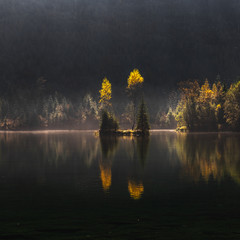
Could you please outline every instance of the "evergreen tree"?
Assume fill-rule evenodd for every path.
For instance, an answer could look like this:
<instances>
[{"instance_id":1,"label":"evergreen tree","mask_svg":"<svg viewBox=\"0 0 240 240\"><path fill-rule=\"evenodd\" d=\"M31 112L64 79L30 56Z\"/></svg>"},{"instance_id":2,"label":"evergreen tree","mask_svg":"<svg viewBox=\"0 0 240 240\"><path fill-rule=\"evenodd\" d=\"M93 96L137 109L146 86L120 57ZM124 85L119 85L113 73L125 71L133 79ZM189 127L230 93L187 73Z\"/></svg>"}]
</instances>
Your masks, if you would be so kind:
<instances>
[{"instance_id":1,"label":"evergreen tree","mask_svg":"<svg viewBox=\"0 0 240 240\"><path fill-rule=\"evenodd\" d=\"M143 99L142 99L141 103L139 107L139 111L137 121L137 125L136 129L141 131L143 133L148 133L150 128L148 116L146 108L146 105Z\"/></svg>"},{"instance_id":2,"label":"evergreen tree","mask_svg":"<svg viewBox=\"0 0 240 240\"><path fill-rule=\"evenodd\" d=\"M110 132L115 131L119 129L119 125L117 120L116 120L115 116L110 113L106 110L104 110L103 109L101 118L100 131L101 133L106 132Z\"/></svg>"}]
</instances>

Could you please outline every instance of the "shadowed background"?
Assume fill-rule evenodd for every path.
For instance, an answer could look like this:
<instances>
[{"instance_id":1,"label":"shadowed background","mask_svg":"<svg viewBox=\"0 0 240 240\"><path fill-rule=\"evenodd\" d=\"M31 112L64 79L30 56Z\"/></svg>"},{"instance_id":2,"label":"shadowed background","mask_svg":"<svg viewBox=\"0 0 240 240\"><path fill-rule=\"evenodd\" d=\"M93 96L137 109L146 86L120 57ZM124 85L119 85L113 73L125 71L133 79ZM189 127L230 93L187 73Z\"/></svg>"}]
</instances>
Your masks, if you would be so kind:
<instances>
[{"instance_id":1,"label":"shadowed background","mask_svg":"<svg viewBox=\"0 0 240 240\"><path fill-rule=\"evenodd\" d=\"M177 82L195 78L202 79L207 77L214 82L218 73L222 80L229 81L235 80L240 74L239 66L240 62L240 3L236 0L229 1L223 0L146 0L117 0L113 1L107 0L50 0L0 0L0 88L2 93L13 86L26 87L30 85L40 77L47 79L51 87L68 95L89 91L97 92L104 76L108 77L113 84L113 90L116 95L124 90L129 73L134 68L139 68L145 79L145 91L157 96L162 89L176 88Z\"/></svg>"}]
</instances>

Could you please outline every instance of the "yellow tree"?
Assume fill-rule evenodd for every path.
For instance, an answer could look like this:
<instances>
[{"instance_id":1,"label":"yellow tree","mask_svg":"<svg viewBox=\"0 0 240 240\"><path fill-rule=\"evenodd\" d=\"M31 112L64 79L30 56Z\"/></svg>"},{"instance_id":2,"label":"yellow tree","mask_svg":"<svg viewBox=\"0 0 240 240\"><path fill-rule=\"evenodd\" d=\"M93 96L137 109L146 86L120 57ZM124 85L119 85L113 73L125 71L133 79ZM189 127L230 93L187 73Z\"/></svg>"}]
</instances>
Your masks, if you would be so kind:
<instances>
[{"instance_id":1,"label":"yellow tree","mask_svg":"<svg viewBox=\"0 0 240 240\"><path fill-rule=\"evenodd\" d=\"M201 126L202 129L207 130L216 130L217 128L217 124L215 112L214 93L214 92L215 91L211 90L208 80L206 79L204 84L201 86L200 93L198 101L198 110L199 114L198 115L199 119L198 121Z\"/></svg>"},{"instance_id":2,"label":"yellow tree","mask_svg":"<svg viewBox=\"0 0 240 240\"><path fill-rule=\"evenodd\" d=\"M144 81L144 79L141 75L138 69L134 69L130 74L128 78L128 84L127 88L126 88L130 98L133 104L133 113L132 120L133 122L132 129L134 129L136 117L136 111L137 99L139 98L140 90Z\"/></svg>"},{"instance_id":3,"label":"yellow tree","mask_svg":"<svg viewBox=\"0 0 240 240\"><path fill-rule=\"evenodd\" d=\"M225 91L224 87L219 80L217 83L214 83L212 88L213 94L213 98L215 106L215 112L218 124L221 129L225 123L224 114L224 109L225 95Z\"/></svg>"},{"instance_id":4,"label":"yellow tree","mask_svg":"<svg viewBox=\"0 0 240 240\"><path fill-rule=\"evenodd\" d=\"M236 130L240 130L240 81L239 81L236 83L231 85L226 94L226 99L224 105L224 110L226 121L230 126L232 128Z\"/></svg>"},{"instance_id":5,"label":"yellow tree","mask_svg":"<svg viewBox=\"0 0 240 240\"><path fill-rule=\"evenodd\" d=\"M102 87L100 91L99 90L100 94L100 98L99 103L101 103L105 106L111 106L110 99L111 101L112 93L111 84L107 78L105 76L104 80L103 78Z\"/></svg>"},{"instance_id":6,"label":"yellow tree","mask_svg":"<svg viewBox=\"0 0 240 240\"><path fill-rule=\"evenodd\" d=\"M199 101L204 104L208 104L212 103L212 102L214 98L214 92L211 90L208 80L206 79L204 84L201 87L200 92Z\"/></svg>"},{"instance_id":7,"label":"yellow tree","mask_svg":"<svg viewBox=\"0 0 240 240\"><path fill-rule=\"evenodd\" d=\"M134 69L130 74L128 80L128 84L127 89L131 91L133 91L137 89L135 88L141 87L142 83L144 82L144 78L141 75L138 69Z\"/></svg>"},{"instance_id":8,"label":"yellow tree","mask_svg":"<svg viewBox=\"0 0 240 240\"><path fill-rule=\"evenodd\" d=\"M198 81L194 80L196 81L191 81L181 82L180 85L181 98L178 104L176 111L176 116L175 118L178 123L178 127L181 127L185 126L189 129L192 130L196 127L197 121L197 102L199 97L200 91L200 87Z\"/></svg>"}]
</instances>

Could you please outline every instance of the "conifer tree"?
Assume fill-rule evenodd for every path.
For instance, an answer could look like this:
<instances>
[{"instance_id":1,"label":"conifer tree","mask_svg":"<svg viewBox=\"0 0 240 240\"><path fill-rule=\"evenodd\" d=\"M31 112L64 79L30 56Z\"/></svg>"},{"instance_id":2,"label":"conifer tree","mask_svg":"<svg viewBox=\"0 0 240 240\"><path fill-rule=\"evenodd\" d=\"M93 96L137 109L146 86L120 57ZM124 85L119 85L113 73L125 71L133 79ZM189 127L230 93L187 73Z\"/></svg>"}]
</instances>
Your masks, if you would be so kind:
<instances>
[{"instance_id":1,"label":"conifer tree","mask_svg":"<svg viewBox=\"0 0 240 240\"><path fill-rule=\"evenodd\" d=\"M146 108L146 105L143 99L142 99L141 103L139 107L139 110L137 120L137 125L136 129L141 131L144 134L148 133L150 128L148 116Z\"/></svg>"},{"instance_id":2,"label":"conifer tree","mask_svg":"<svg viewBox=\"0 0 240 240\"><path fill-rule=\"evenodd\" d=\"M118 130L119 126L118 122L115 117L114 115L110 114L107 110L103 110L102 113L100 127L100 131L101 133L106 132L104 133L108 132L112 132Z\"/></svg>"}]
</instances>

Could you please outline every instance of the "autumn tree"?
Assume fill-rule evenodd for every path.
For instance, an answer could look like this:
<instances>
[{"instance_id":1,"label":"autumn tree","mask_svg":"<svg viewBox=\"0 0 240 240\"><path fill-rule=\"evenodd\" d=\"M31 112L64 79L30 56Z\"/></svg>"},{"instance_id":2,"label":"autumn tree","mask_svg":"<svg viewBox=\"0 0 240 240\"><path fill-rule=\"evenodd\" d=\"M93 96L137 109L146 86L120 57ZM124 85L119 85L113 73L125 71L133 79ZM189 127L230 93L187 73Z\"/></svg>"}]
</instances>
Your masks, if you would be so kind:
<instances>
[{"instance_id":1,"label":"autumn tree","mask_svg":"<svg viewBox=\"0 0 240 240\"><path fill-rule=\"evenodd\" d=\"M166 124L167 128L172 128L170 129L175 128L176 128L177 122L176 124L175 115L171 107L170 107L166 116L167 117L166 120Z\"/></svg>"},{"instance_id":2,"label":"autumn tree","mask_svg":"<svg viewBox=\"0 0 240 240\"><path fill-rule=\"evenodd\" d=\"M180 83L180 86L181 98L176 109L176 113L175 118L178 124L178 128L184 126L191 130L195 129L198 121L197 120L197 110L196 105L200 92L200 87L198 81L194 80L196 81L189 81Z\"/></svg>"},{"instance_id":3,"label":"autumn tree","mask_svg":"<svg viewBox=\"0 0 240 240\"><path fill-rule=\"evenodd\" d=\"M233 129L240 130L240 81L239 81L236 83L231 85L229 90L227 91L226 96L226 100L224 104L224 110L226 121L230 126Z\"/></svg>"},{"instance_id":4,"label":"autumn tree","mask_svg":"<svg viewBox=\"0 0 240 240\"><path fill-rule=\"evenodd\" d=\"M226 92L226 87L219 81L216 83L214 83L212 88L213 94L213 101L215 105L215 112L217 123L220 129L221 129L226 125L226 121L224 117L224 107Z\"/></svg>"},{"instance_id":5,"label":"autumn tree","mask_svg":"<svg viewBox=\"0 0 240 240\"><path fill-rule=\"evenodd\" d=\"M189 130L206 130L211 131L219 129L223 129L225 122L223 115L223 107L225 100L225 90L223 85L219 81L213 84L212 89L207 79L206 78L205 83L200 86L197 81L193 82L186 82L181 85L181 99L176 109L176 119L178 123L178 127L185 126Z\"/></svg>"},{"instance_id":6,"label":"autumn tree","mask_svg":"<svg viewBox=\"0 0 240 240\"><path fill-rule=\"evenodd\" d=\"M99 90L100 94L100 98L99 103L100 103L104 106L102 107L107 107L111 106L111 105L110 101L112 97L112 93L111 84L107 78L106 77L103 79L102 86L102 87L100 91Z\"/></svg>"},{"instance_id":7,"label":"autumn tree","mask_svg":"<svg viewBox=\"0 0 240 240\"><path fill-rule=\"evenodd\" d=\"M199 97L197 100L198 110L198 127L199 129L208 130L216 130L217 126L217 124L215 112L214 93L211 89L211 88L207 79L206 79L204 84L201 87Z\"/></svg>"},{"instance_id":8,"label":"autumn tree","mask_svg":"<svg viewBox=\"0 0 240 240\"><path fill-rule=\"evenodd\" d=\"M144 79L141 75L138 69L134 69L130 74L128 78L128 84L126 89L129 96L133 104L133 108L132 123L132 129L134 129L136 117L136 111L137 101L140 96L141 92L142 85L144 81Z\"/></svg>"},{"instance_id":9,"label":"autumn tree","mask_svg":"<svg viewBox=\"0 0 240 240\"><path fill-rule=\"evenodd\" d=\"M112 96L111 95L112 93L111 84L107 78L104 78L102 83L102 87L100 91L100 98L99 103L101 103L103 107L101 117L100 129L100 133L106 133L116 131L119 127L118 121L117 120L113 113L108 110L111 105L110 101Z\"/></svg>"}]
</instances>

